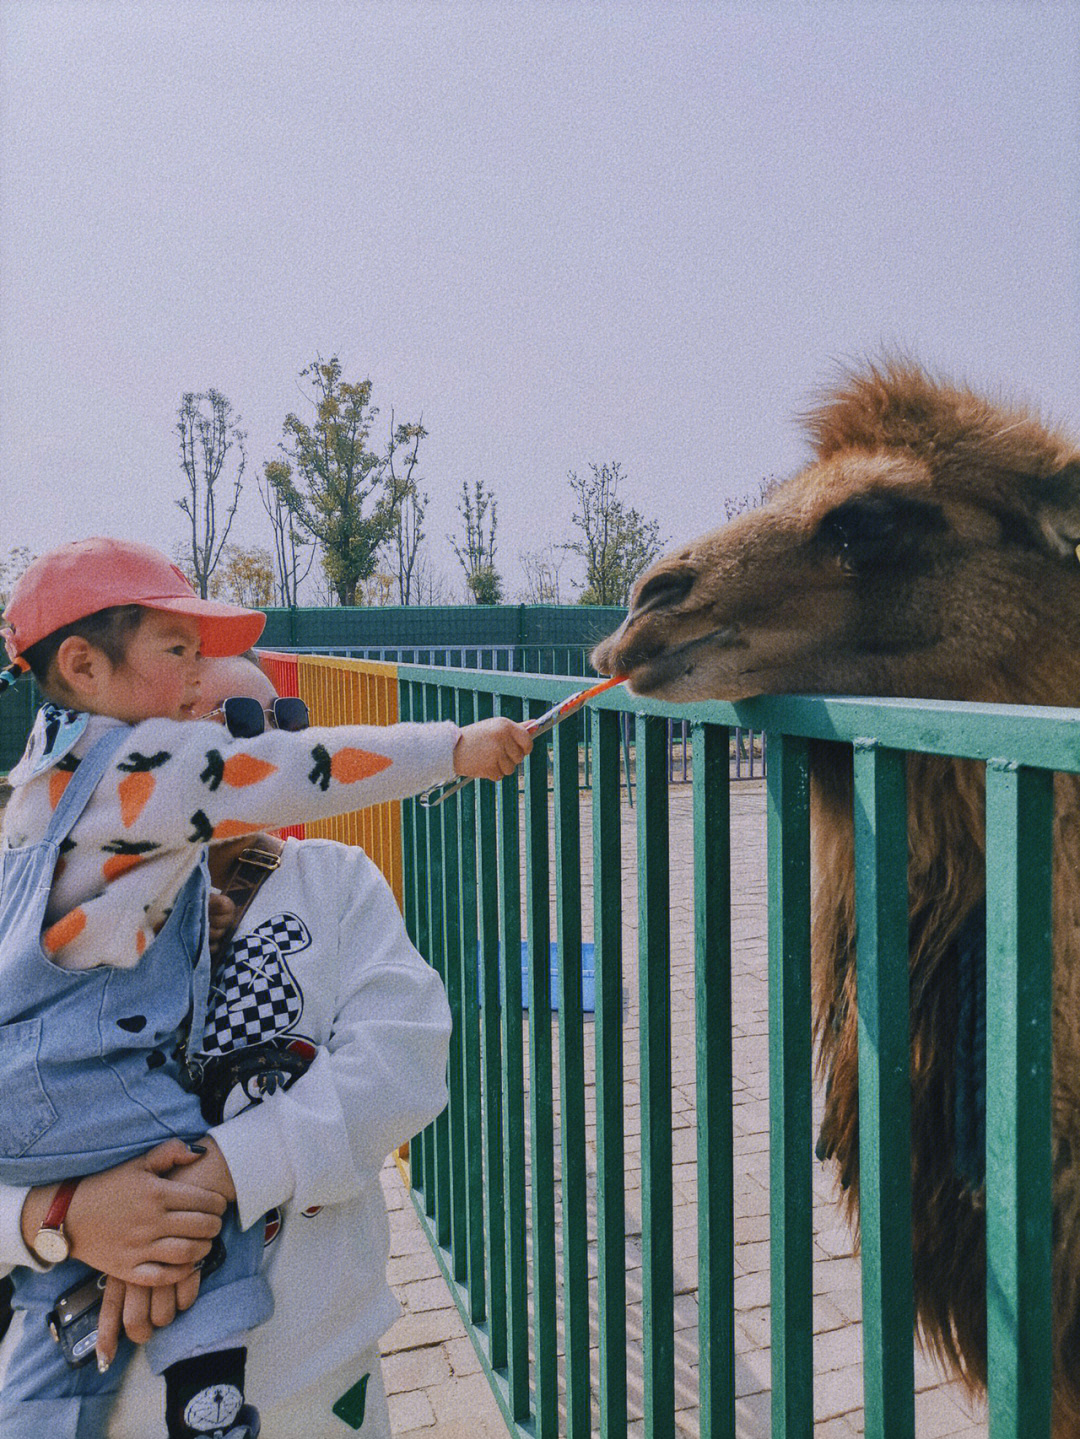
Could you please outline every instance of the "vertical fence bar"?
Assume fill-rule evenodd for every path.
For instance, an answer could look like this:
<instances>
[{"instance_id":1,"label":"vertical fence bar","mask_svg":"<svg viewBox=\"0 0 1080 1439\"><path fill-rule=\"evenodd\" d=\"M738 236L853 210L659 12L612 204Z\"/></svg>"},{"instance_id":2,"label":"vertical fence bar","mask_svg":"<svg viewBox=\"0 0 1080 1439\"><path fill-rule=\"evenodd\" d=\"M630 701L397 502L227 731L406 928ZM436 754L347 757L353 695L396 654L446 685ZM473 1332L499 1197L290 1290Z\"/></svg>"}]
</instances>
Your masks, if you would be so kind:
<instances>
[{"instance_id":1,"label":"vertical fence bar","mask_svg":"<svg viewBox=\"0 0 1080 1439\"><path fill-rule=\"evenodd\" d=\"M473 799L466 791L452 796L439 807L442 822L443 892L441 896L446 964L445 979L453 1026L449 1050L449 1148L450 1246L454 1279L464 1282L468 1274L467 1185L468 1177L468 1148L466 1126L465 1020L462 969L462 925L460 873L461 858L460 817L462 805ZM455 693L453 689L440 690L440 719L454 719Z\"/></svg>"},{"instance_id":2,"label":"vertical fence bar","mask_svg":"<svg viewBox=\"0 0 1080 1439\"><path fill-rule=\"evenodd\" d=\"M443 820L437 811L427 811L426 830L428 889L426 899L430 922L431 961L449 993L443 895L444 876L443 855ZM442 1247L449 1247L451 1236L451 1149L450 1110L449 1105L434 1121L432 1162L429 1169L434 1183L426 1197L429 1215L433 1217L437 1241ZM427 684L424 688L424 718L433 721L439 714L438 687Z\"/></svg>"},{"instance_id":3,"label":"vertical fence bar","mask_svg":"<svg viewBox=\"0 0 1080 1439\"><path fill-rule=\"evenodd\" d=\"M674 1297L670 995L670 912L667 770L667 720L638 715L636 728L638 865L643 1274L644 1417L647 1439L664 1439L674 1433Z\"/></svg>"},{"instance_id":4,"label":"vertical fence bar","mask_svg":"<svg viewBox=\"0 0 1080 1439\"><path fill-rule=\"evenodd\" d=\"M501 1011L499 968L499 936L498 849L496 808L497 786L491 783L478 786L477 800L478 820L478 882L480 966L483 995L482 1036L483 1142L488 1252L490 1362L496 1371L507 1367L507 1301L505 1195L503 1163L503 1090L501 1064L503 1017ZM477 694L477 719L484 719L493 715L493 697L489 694Z\"/></svg>"},{"instance_id":5,"label":"vertical fence bar","mask_svg":"<svg viewBox=\"0 0 1080 1439\"><path fill-rule=\"evenodd\" d=\"M595 979L596 1004L594 1030L596 1073L600 1439L624 1439L627 1431L625 1180L623 1090L623 999L620 768L620 713L596 710L591 713L593 769L592 793Z\"/></svg>"},{"instance_id":6,"label":"vertical fence bar","mask_svg":"<svg viewBox=\"0 0 1080 1439\"><path fill-rule=\"evenodd\" d=\"M695 723L692 728L694 855L695 1006L698 1242L699 1256L698 1295L701 1439L735 1439L734 1217L733 1147L729 731L722 727Z\"/></svg>"},{"instance_id":7,"label":"vertical fence bar","mask_svg":"<svg viewBox=\"0 0 1080 1439\"><path fill-rule=\"evenodd\" d=\"M1051 1207L1052 853L1053 775L1003 762L989 762L986 775L987 864L987 1101L986 1134L988 1380L991 1439L1048 1439L1051 1429L1052 1324L1051 1319Z\"/></svg>"},{"instance_id":8,"label":"vertical fence bar","mask_svg":"<svg viewBox=\"0 0 1080 1439\"><path fill-rule=\"evenodd\" d=\"M867 1439L914 1439L913 1281L912 1274L910 1032L906 780L904 755L865 741L854 747L854 815L857 948L860 1215L864 1362L865 1422Z\"/></svg>"},{"instance_id":9,"label":"vertical fence bar","mask_svg":"<svg viewBox=\"0 0 1080 1439\"><path fill-rule=\"evenodd\" d=\"M554 1439L558 1429L557 1394L558 1367L556 1303L557 1281L555 1247L554 1152L550 964L550 919L548 813L548 741L540 739L525 762L526 823L525 828L526 907L529 962L529 1013L532 1236L533 1254L533 1318L536 1372L535 1399L537 1439ZM542 713L542 701L530 701L530 712Z\"/></svg>"},{"instance_id":10,"label":"vertical fence bar","mask_svg":"<svg viewBox=\"0 0 1080 1439\"><path fill-rule=\"evenodd\" d=\"M486 1290L484 1216L483 1116L482 1111L477 907L478 902L476 832L476 809L479 792L492 786L490 781L480 780L462 790L459 812L459 906L461 921L460 965L461 969L463 1029L462 1043L465 1084L465 1119L467 1268L471 1318L475 1324L486 1318ZM457 690L457 720L460 727L474 723L477 697L471 690Z\"/></svg>"},{"instance_id":11,"label":"vertical fence bar","mask_svg":"<svg viewBox=\"0 0 1080 1439\"><path fill-rule=\"evenodd\" d=\"M504 1184L507 1205L506 1232L507 1302L509 1337L507 1361L510 1404L515 1420L526 1421L530 1415L529 1343L524 1076L522 1017L521 932L521 896L518 774L513 775L499 783L497 814L498 840L498 877L500 897L500 939L504 1000L502 1034L502 1069L505 1119ZM500 695L497 712L519 721L523 715L520 699Z\"/></svg>"},{"instance_id":12,"label":"vertical fence bar","mask_svg":"<svg viewBox=\"0 0 1080 1439\"><path fill-rule=\"evenodd\" d=\"M423 900L426 889L426 871L421 852L419 837L422 809L416 800L407 800L402 807L402 833L404 892L403 910L407 933L421 955L427 954L428 942L427 914ZM424 1134L419 1134L409 1144L409 1177L412 1188L422 1193L425 1186L424 1159ZM413 715L413 699L417 686L404 682L399 687L399 712L403 721L411 720Z\"/></svg>"},{"instance_id":13,"label":"vertical fence bar","mask_svg":"<svg viewBox=\"0 0 1080 1439\"><path fill-rule=\"evenodd\" d=\"M590 1411L588 1225L586 1174L584 1041L582 1006L582 942L580 808L578 782L578 735L581 717L575 716L553 730L555 821L555 860L557 908L557 949L559 965L559 1053L562 1215L563 1227L563 1301L567 1434L570 1439L590 1439Z\"/></svg>"},{"instance_id":14,"label":"vertical fence bar","mask_svg":"<svg viewBox=\"0 0 1080 1439\"><path fill-rule=\"evenodd\" d=\"M767 785L768 817L770 1052L770 1141L772 1439L811 1439L813 1428L811 1093L809 777L807 740L776 734L771 737Z\"/></svg>"}]
</instances>

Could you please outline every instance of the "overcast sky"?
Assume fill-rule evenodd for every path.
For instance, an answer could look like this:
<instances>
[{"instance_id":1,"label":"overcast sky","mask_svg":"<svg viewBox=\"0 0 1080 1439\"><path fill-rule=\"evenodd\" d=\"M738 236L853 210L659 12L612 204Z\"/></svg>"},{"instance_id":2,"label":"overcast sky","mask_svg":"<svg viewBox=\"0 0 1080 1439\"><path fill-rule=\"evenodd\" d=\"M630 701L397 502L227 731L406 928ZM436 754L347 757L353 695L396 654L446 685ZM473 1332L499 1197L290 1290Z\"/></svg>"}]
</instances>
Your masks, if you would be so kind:
<instances>
[{"instance_id":1,"label":"overcast sky","mask_svg":"<svg viewBox=\"0 0 1080 1439\"><path fill-rule=\"evenodd\" d=\"M183 537L175 412L184 390L221 389L245 422L251 474L276 455L285 413L303 408L297 372L316 355L339 354L349 378L373 380L378 426L423 415L432 561L459 593L461 574L446 542L463 480L481 476L499 499L498 564L517 597L521 553L570 538L568 471L619 460L627 477L625 494L676 543L720 522L724 500L797 468L806 454L795 418L838 362L900 346L941 372L1025 399L1080 432L1080 3L613 3L183 3L2 0L0 232L0 553L103 532L172 546ZM246 545L270 538L251 485L233 537Z\"/></svg>"}]
</instances>

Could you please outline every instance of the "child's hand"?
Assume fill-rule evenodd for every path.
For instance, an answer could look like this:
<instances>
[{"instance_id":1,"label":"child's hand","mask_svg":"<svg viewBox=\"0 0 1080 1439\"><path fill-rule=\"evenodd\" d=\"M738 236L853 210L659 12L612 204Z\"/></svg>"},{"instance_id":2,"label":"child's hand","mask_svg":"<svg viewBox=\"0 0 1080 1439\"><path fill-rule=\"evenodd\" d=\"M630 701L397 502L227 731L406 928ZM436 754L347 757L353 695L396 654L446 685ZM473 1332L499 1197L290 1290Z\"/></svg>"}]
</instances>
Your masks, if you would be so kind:
<instances>
[{"instance_id":1,"label":"child's hand","mask_svg":"<svg viewBox=\"0 0 1080 1439\"><path fill-rule=\"evenodd\" d=\"M498 780L511 774L533 747L532 736L523 725L504 717L494 717L464 727L454 747L453 760L455 774L465 777Z\"/></svg>"},{"instance_id":2,"label":"child's hand","mask_svg":"<svg viewBox=\"0 0 1080 1439\"><path fill-rule=\"evenodd\" d=\"M210 889L208 901L208 940L210 953L213 958L218 958L222 940L236 922L236 907L233 901L218 889Z\"/></svg>"}]
</instances>

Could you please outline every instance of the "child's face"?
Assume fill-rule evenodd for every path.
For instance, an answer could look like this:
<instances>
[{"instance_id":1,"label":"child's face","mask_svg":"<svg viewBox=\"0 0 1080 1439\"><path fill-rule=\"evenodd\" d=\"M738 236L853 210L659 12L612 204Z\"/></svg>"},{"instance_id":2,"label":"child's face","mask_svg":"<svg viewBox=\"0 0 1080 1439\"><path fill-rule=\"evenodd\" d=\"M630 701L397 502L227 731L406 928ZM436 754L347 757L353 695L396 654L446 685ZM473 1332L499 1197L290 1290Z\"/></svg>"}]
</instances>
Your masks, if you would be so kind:
<instances>
[{"instance_id":1,"label":"child's face","mask_svg":"<svg viewBox=\"0 0 1080 1439\"><path fill-rule=\"evenodd\" d=\"M198 706L200 686L199 628L195 619L146 609L141 625L129 642L123 664L104 667L94 708L96 712L110 715L131 724L150 718L190 719Z\"/></svg>"}]
</instances>

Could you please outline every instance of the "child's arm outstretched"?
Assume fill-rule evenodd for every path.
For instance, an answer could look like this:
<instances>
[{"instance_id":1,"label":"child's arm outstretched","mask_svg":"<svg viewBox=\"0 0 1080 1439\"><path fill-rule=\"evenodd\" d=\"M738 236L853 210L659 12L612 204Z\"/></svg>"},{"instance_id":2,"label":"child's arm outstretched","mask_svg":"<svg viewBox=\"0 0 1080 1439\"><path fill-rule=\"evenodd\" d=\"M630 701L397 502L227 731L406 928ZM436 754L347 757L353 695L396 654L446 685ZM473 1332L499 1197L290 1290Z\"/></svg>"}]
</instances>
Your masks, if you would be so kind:
<instances>
[{"instance_id":1,"label":"child's arm outstretched","mask_svg":"<svg viewBox=\"0 0 1080 1439\"><path fill-rule=\"evenodd\" d=\"M71 835L74 845L54 883L43 944L53 961L67 968L87 968L108 960L118 967L134 966L151 941L192 864L192 851L206 844L284 825L326 818L418 793L455 775L497 779L511 773L533 744L525 727L500 716L460 729L452 722L320 728L291 733L273 730L251 739L233 740L221 726L207 722L145 721L128 731ZM62 772L53 770L49 785L35 784L39 804L55 803L63 786L51 783ZM39 817L33 827L42 831L48 815Z\"/></svg>"}]
</instances>

